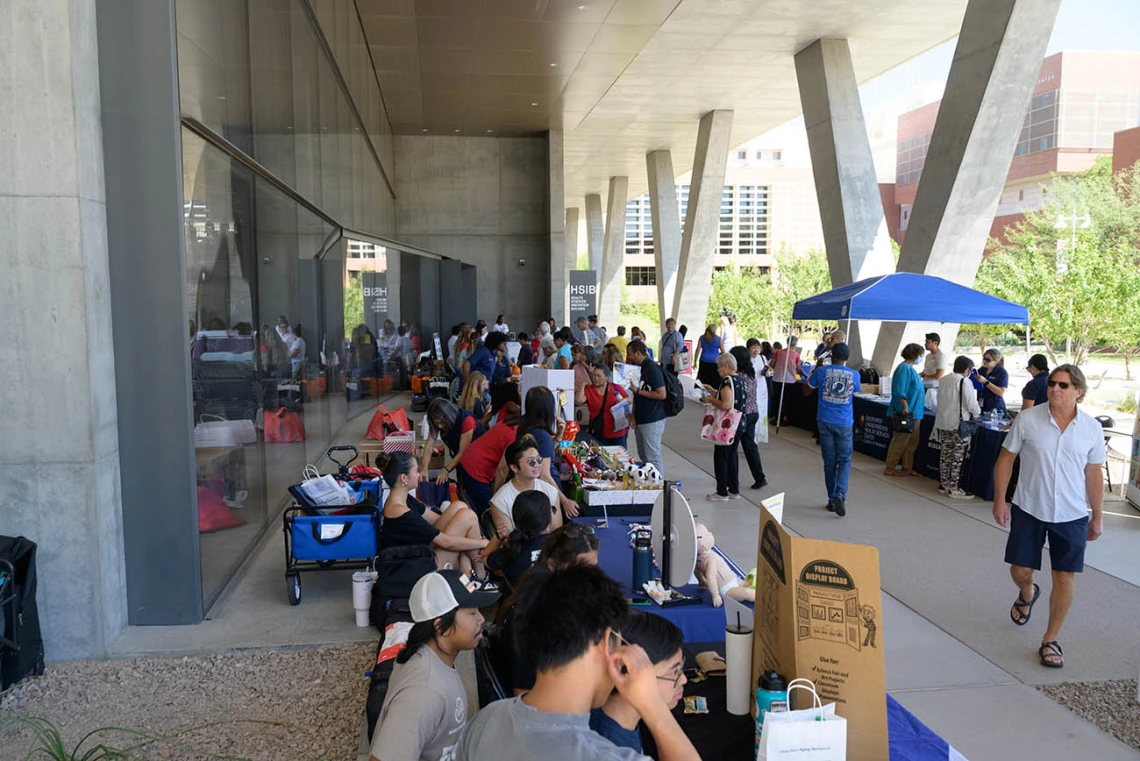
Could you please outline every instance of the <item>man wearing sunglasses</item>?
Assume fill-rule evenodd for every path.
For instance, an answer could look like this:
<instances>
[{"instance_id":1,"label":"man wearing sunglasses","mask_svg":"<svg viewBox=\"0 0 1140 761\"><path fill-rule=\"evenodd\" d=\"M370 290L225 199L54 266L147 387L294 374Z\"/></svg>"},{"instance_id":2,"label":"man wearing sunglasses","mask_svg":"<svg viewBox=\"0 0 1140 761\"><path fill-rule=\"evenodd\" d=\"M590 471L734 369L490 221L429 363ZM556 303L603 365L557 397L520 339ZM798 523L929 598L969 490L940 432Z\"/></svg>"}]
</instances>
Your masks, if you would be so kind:
<instances>
[{"instance_id":1,"label":"man wearing sunglasses","mask_svg":"<svg viewBox=\"0 0 1140 761\"><path fill-rule=\"evenodd\" d=\"M1074 596L1075 574L1082 571L1086 542L1095 540L1103 533L1103 477L1100 469L1107 460L1102 427L1091 415L1077 408L1088 388L1084 375L1075 365L1063 364L1051 371L1046 382L1048 401L1021 412L1014 420L995 465L993 514L997 524L1010 529L1004 556L1020 594L1010 610L1011 621L1020 626L1027 624L1041 590L1034 580L1034 572L1041 569L1042 548L1048 538L1052 580L1047 627L1038 654L1043 667L1062 668L1065 660L1057 638ZM1012 506L1006 503L1005 498L1014 460L1020 454L1020 475Z\"/></svg>"},{"instance_id":2,"label":"man wearing sunglasses","mask_svg":"<svg viewBox=\"0 0 1140 761\"><path fill-rule=\"evenodd\" d=\"M620 631L630 612L620 585L595 567L576 566L548 573L536 566L527 576L516 594L514 640L520 656L537 668L535 687L520 697L495 701L481 710L468 724L456 749L455 761L578 761L585 759L640 761L647 758L629 748L620 748L589 728L590 711L603 705L614 688L633 707L654 737L661 761L692 761L700 757L672 715L658 687L658 674L643 648L625 642Z\"/></svg>"}]
</instances>

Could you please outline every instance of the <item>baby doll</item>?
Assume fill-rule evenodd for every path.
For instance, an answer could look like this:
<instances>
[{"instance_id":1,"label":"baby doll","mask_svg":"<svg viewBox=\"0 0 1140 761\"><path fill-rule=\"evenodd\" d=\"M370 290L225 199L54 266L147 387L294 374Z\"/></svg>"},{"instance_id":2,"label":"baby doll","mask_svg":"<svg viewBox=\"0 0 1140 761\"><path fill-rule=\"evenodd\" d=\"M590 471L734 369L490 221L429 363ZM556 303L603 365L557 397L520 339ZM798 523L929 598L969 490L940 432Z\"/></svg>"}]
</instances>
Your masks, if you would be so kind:
<instances>
[{"instance_id":1,"label":"baby doll","mask_svg":"<svg viewBox=\"0 0 1140 761\"><path fill-rule=\"evenodd\" d=\"M755 589L743 586L742 580L734 574L725 560L712 550L716 539L704 524L696 523L698 544L697 559L695 571L700 582L710 593L714 607L721 607L723 603L722 595L726 595L739 602L753 603L755 599Z\"/></svg>"}]
</instances>

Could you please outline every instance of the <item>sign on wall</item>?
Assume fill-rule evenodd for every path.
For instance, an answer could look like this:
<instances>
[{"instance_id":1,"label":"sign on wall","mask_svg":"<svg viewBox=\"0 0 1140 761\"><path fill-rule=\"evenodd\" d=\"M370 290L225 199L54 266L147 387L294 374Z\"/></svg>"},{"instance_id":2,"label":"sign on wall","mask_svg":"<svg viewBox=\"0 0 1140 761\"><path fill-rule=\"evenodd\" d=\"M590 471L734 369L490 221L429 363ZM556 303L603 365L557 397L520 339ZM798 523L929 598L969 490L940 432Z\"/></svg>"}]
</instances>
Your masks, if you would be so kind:
<instances>
[{"instance_id":1,"label":"sign on wall","mask_svg":"<svg viewBox=\"0 0 1140 761\"><path fill-rule=\"evenodd\" d=\"M389 318L389 299L387 277L387 273L362 272L363 300L365 316L365 321L374 335L379 337L385 320Z\"/></svg>"},{"instance_id":2,"label":"sign on wall","mask_svg":"<svg viewBox=\"0 0 1140 761\"><path fill-rule=\"evenodd\" d=\"M588 316L597 313L597 272L592 270L571 270L569 281L569 295L570 317L569 324L573 325L578 318Z\"/></svg>"}]
</instances>

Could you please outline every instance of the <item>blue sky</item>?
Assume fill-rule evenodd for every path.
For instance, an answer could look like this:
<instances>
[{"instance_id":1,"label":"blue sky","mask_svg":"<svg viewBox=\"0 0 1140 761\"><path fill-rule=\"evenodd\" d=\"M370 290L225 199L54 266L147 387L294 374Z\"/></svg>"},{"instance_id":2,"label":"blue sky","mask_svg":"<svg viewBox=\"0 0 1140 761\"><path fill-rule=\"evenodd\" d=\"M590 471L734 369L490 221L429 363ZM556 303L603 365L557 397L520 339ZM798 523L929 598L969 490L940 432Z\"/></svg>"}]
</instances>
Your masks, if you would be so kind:
<instances>
[{"instance_id":1,"label":"blue sky","mask_svg":"<svg viewBox=\"0 0 1140 761\"><path fill-rule=\"evenodd\" d=\"M1140 51L1140 0L1063 0L1046 53L1050 55L1063 50ZM860 88L865 112L872 110L878 105L904 94L920 85L933 82L945 84L957 39L947 42L865 84Z\"/></svg>"}]
</instances>

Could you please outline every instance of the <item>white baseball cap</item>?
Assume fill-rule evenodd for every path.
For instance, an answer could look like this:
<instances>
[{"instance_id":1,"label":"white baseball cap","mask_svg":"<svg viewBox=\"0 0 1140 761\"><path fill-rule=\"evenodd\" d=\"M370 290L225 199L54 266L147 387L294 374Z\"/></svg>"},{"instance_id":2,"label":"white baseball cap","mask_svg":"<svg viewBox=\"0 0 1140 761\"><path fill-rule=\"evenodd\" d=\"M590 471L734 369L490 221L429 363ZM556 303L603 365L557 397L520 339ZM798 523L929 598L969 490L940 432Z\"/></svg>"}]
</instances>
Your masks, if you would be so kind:
<instances>
[{"instance_id":1,"label":"white baseball cap","mask_svg":"<svg viewBox=\"0 0 1140 761\"><path fill-rule=\"evenodd\" d=\"M426 574L415 583L410 595L409 606L413 621L417 623L431 621L459 608L479 608L491 605L500 597L498 591L481 591L477 582L473 581L457 570L445 569Z\"/></svg>"}]
</instances>

